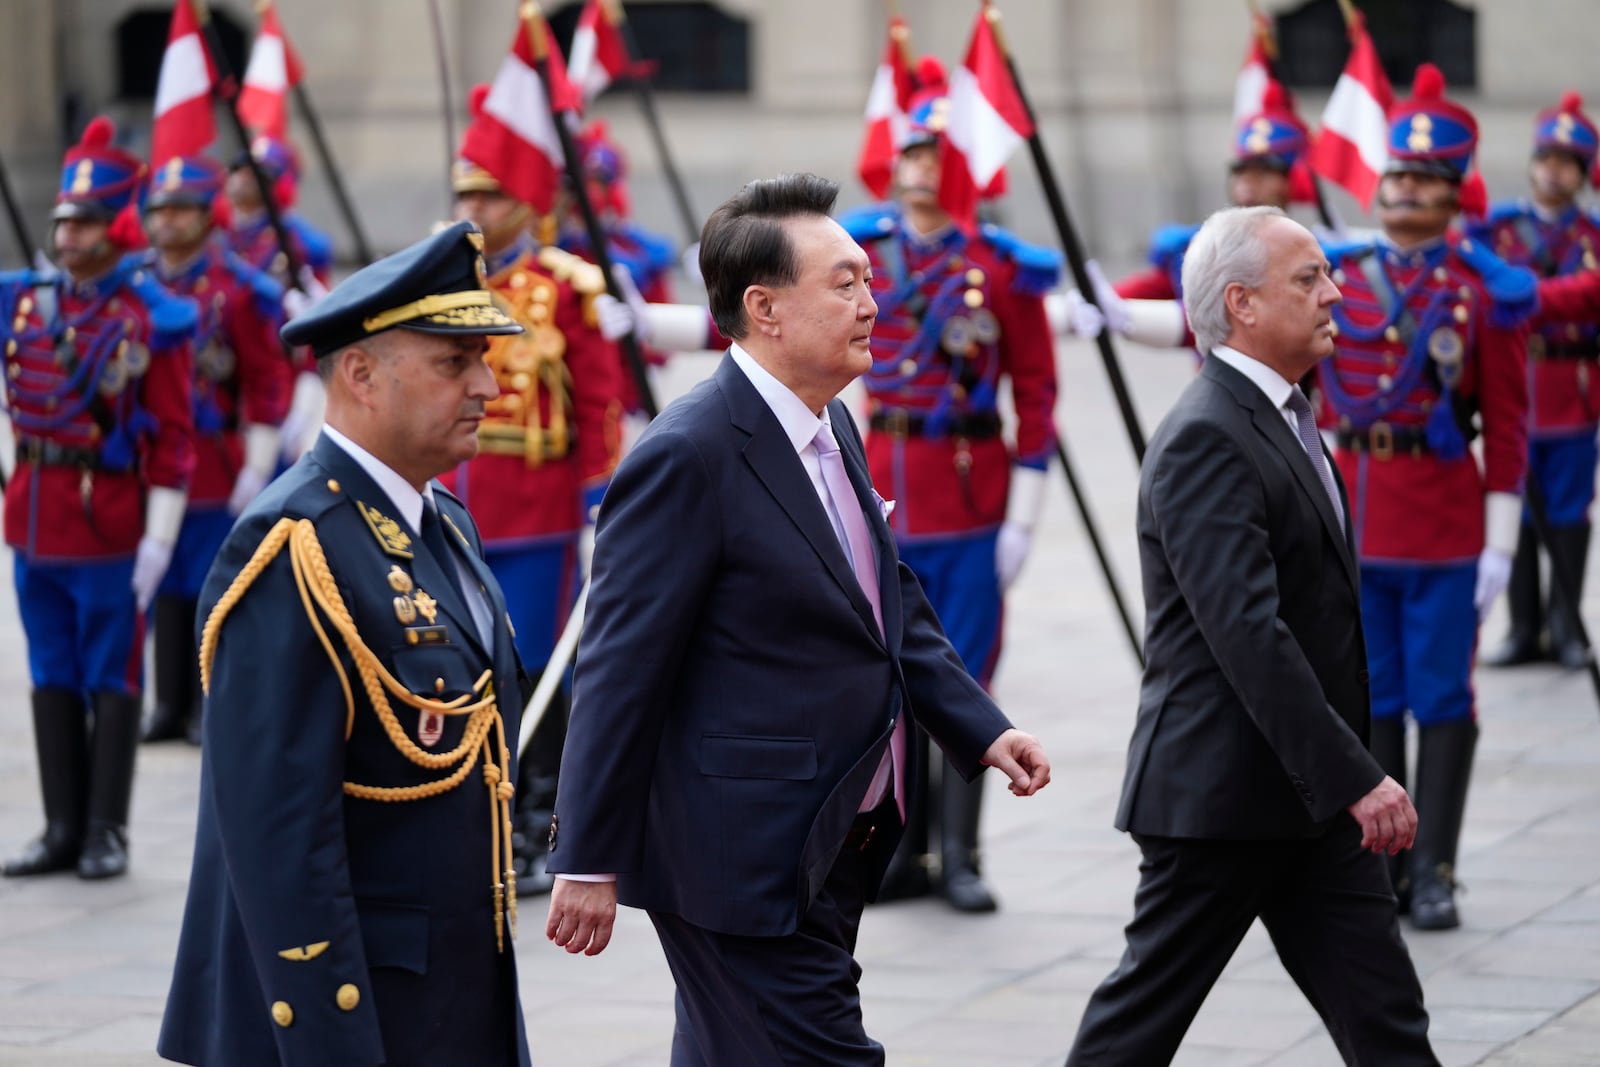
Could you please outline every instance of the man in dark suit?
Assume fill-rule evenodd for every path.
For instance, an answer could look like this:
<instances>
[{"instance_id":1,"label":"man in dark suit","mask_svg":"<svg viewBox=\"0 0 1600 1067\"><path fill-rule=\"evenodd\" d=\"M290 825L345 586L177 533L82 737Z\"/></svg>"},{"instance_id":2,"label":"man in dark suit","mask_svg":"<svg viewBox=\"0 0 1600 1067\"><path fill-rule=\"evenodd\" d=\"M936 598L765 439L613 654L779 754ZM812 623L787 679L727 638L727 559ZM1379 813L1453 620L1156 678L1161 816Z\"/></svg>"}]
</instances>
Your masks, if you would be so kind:
<instances>
[{"instance_id":1,"label":"man in dark suit","mask_svg":"<svg viewBox=\"0 0 1600 1067\"><path fill-rule=\"evenodd\" d=\"M916 786L904 739L919 724L935 738L968 781L989 764L1005 771L1013 792L1029 796L1048 782L1049 764L1037 740L1016 730L961 666L910 570L898 561L885 517L889 506L870 487L860 438L837 392L869 367L874 305L867 255L829 215L838 186L810 174L754 182L713 212L702 234L700 259L718 329L736 342L713 376L663 412L619 466L600 511L586 630L577 661L571 728L551 836L549 870L557 874L546 933L570 952L599 953L609 941L617 901L650 912L678 986L673 1064L744 1067L790 1064L877 1065L885 1053L863 1030L853 950L864 901L874 893L901 832L904 800Z\"/></svg>"},{"instance_id":2,"label":"man in dark suit","mask_svg":"<svg viewBox=\"0 0 1600 1067\"><path fill-rule=\"evenodd\" d=\"M243 512L210 571L201 599L201 668L208 692L194 867L159 1051L166 1058L207 1067L366 1067L506 1067L529 1062L516 991L508 739L517 736L521 674L500 589L482 558L476 529L465 508L432 479L474 454L485 403L497 394L484 335L518 332L482 284L481 234L461 223L357 273L282 332L285 342L311 346L328 389L327 425L316 445Z\"/></svg>"},{"instance_id":3,"label":"man in dark suit","mask_svg":"<svg viewBox=\"0 0 1600 1067\"><path fill-rule=\"evenodd\" d=\"M1357 577L1344 494L1296 381L1333 351L1330 309L1341 298L1316 239L1274 207L1225 209L1208 220L1188 250L1182 273L1186 312L1208 359L1152 439L1142 471L1137 518L1146 608L1146 669L1116 825L1134 836L1144 854L1125 956L1086 1007L1068 1064L1146 1067L1170 1062L1200 1005L1254 920L1262 919L1288 972L1324 1020L1347 1064L1434 1065L1420 986L1401 935L1382 857L1410 846L1417 821L1409 798L1367 752L1370 713Z\"/></svg>"}]
</instances>

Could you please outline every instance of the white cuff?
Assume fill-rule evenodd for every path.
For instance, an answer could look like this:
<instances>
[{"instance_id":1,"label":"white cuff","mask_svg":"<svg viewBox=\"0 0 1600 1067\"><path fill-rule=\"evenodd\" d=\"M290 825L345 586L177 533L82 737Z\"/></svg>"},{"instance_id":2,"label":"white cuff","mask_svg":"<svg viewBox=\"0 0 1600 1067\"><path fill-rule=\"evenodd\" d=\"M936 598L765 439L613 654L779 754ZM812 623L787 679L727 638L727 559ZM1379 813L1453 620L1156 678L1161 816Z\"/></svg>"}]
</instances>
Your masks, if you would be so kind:
<instances>
[{"instance_id":1,"label":"white cuff","mask_svg":"<svg viewBox=\"0 0 1600 1067\"><path fill-rule=\"evenodd\" d=\"M652 346L667 352L703 351L709 347L709 321L707 308L703 305L651 303L647 306Z\"/></svg>"},{"instance_id":2,"label":"white cuff","mask_svg":"<svg viewBox=\"0 0 1600 1067\"><path fill-rule=\"evenodd\" d=\"M1035 528L1043 507L1047 471L1023 466L1013 466L1008 495L1006 521L1030 532Z\"/></svg>"},{"instance_id":3,"label":"white cuff","mask_svg":"<svg viewBox=\"0 0 1600 1067\"><path fill-rule=\"evenodd\" d=\"M282 437L278 427L249 423L245 423L242 429L244 452L243 464L246 468L270 478L276 469Z\"/></svg>"},{"instance_id":4,"label":"white cuff","mask_svg":"<svg viewBox=\"0 0 1600 1067\"><path fill-rule=\"evenodd\" d=\"M187 490L156 486L150 488L147 493L144 538L170 546L175 544L185 514L187 502Z\"/></svg>"},{"instance_id":5,"label":"white cuff","mask_svg":"<svg viewBox=\"0 0 1600 1067\"><path fill-rule=\"evenodd\" d=\"M554 876L559 880L564 880L578 882L603 883L616 881L616 874L558 874Z\"/></svg>"},{"instance_id":6,"label":"white cuff","mask_svg":"<svg viewBox=\"0 0 1600 1067\"><path fill-rule=\"evenodd\" d=\"M1123 335L1130 340L1153 347L1176 348L1183 346L1188 333L1187 321L1181 304L1177 301L1132 299L1125 302L1129 326Z\"/></svg>"},{"instance_id":7,"label":"white cuff","mask_svg":"<svg viewBox=\"0 0 1600 1067\"><path fill-rule=\"evenodd\" d=\"M1486 494L1485 507L1485 547L1497 549L1510 556L1515 554L1522 520L1522 502L1519 494L1491 491Z\"/></svg>"},{"instance_id":8,"label":"white cuff","mask_svg":"<svg viewBox=\"0 0 1600 1067\"><path fill-rule=\"evenodd\" d=\"M1046 293L1042 300L1051 335L1057 337L1072 336L1073 330L1070 313L1070 302L1075 298L1081 300L1081 296L1075 288L1066 292L1057 290Z\"/></svg>"}]
</instances>

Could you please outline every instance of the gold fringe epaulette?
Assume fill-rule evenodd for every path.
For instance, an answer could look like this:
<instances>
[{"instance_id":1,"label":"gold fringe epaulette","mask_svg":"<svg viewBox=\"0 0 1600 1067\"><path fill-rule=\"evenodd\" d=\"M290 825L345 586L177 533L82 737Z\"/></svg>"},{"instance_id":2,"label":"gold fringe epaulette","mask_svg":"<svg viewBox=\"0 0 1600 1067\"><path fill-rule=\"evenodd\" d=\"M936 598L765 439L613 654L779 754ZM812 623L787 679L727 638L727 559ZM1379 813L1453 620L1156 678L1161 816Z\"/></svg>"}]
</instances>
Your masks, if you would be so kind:
<instances>
[{"instance_id":1,"label":"gold fringe epaulette","mask_svg":"<svg viewBox=\"0 0 1600 1067\"><path fill-rule=\"evenodd\" d=\"M604 275L600 268L579 256L552 245L546 245L539 251L538 264L559 281L567 282L579 294L587 297L595 295L606 290Z\"/></svg>"},{"instance_id":2,"label":"gold fringe epaulette","mask_svg":"<svg viewBox=\"0 0 1600 1067\"><path fill-rule=\"evenodd\" d=\"M446 702L414 694L397 680L365 643L343 599L310 519L279 518L212 610L203 628L199 653L202 688L209 694L212 671L223 622L268 566L287 544L293 576L305 613L342 685L347 709L345 736L348 741L354 725L355 705L349 676L323 623L324 617L337 633L357 670L365 693L393 746L414 765L437 770L454 767L447 777L408 787L382 787L343 782L343 791L350 796L372 801L407 802L437 796L452 790L469 776L478 755L490 801L492 879L497 943L503 951L506 924L514 938L517 913L510 816L514 785L504 722L498 707L491 669L486 669L473 685L477 700L466 694ZM420 711L448 716L468 716L462 742L450 752L430 753L415 744L400 725L389 698Z\"/></svg>"}]
</instances>

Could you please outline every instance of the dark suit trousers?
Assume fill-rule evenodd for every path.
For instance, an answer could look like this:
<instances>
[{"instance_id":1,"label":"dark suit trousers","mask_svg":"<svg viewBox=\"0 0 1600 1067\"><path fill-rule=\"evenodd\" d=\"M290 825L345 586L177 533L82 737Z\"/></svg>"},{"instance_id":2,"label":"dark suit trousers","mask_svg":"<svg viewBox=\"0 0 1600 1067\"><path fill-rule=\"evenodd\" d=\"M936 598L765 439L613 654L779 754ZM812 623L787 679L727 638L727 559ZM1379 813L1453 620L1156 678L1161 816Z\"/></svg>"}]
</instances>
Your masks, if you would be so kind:
<instances>
[{"instance_id":1,"label":"dark suit trousers","mask_svg":"<svg viewBox=\"0 0 1600 1067\"><path fill-rule=\"evenodd\" d=\"M1262 920L1286 969L1324 1021L1347 1065L1438 1067L1427 1037L1428 1020L1417 975L1399 932L1395 903L1381 857L1360 849L1360 831L1354 821L1341 815L1330 831L1314 839L1278 841L1222 841L1136 836L1143 853L1133 919L1126 929L1127 948L1120 964L1091 997L1067 1063L1071 1067L1148 1067L1169 1063L1207 995L1257 916Z\"/></svg>"},{"instance_id":2,"label":"dark suit trousers","mask_svg":"<svg viewBox=\"0 0 1600 1067\"><path fill-rule=\"evenodd\" d=\"M858 844L848 840L794 934L783 937L744 937L713 932L672 915L650 912L677 986L676 1025L670 1067L784 1067L825 1064L835 1067L881 1067L885 1061L884 1048L865 1034L858 987L861 970L853 955L864 904L864 860Z\"/></svg>"}]
</instances>

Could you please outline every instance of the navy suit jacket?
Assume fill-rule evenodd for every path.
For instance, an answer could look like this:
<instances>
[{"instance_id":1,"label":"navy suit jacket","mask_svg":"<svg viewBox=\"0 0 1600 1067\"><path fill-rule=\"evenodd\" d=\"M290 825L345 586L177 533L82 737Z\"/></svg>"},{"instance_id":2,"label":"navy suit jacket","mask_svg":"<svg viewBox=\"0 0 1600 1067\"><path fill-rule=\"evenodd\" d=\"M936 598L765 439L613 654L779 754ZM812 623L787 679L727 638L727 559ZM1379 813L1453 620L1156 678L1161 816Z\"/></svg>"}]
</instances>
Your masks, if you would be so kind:
<instances>
[{"instance_id":1,"label":"navy suit jacket","mask_svg":"<svg viewBox=\"0 0 1600 1067\"><path fill-rule=\"evenodd\" d=\"M421 768L401 754L377 717L338 635L323 621L349 677L355 708L347 728L346 694L302 605L285 546L237 603L221 629L207 701L195 856L174 975L158 1047L163 1057L208 1067L505 1064L510 1050L527 1066L510 932L498 953L493 918L489 800L478 755L463 782L440 795L400 803L348 797L342 785L412 786L446 777L452 769ZM491 606L495 632L486 647L454 578L453 561L436 559L413 530L406 556L389 550L357 503L403 523L389 499L351 456L324 436L308 454L266 489L239 519L206 578L198 618L201 624L280 517L311 519L342 597L362 638L398 682L414 693L447 700L470 693L484 669L491 669L510 745L518 735L520 672L499 587L481 559L476 529L462 504L435 484L439 511L472 547L465 556ZM448 640L411 642L394 603L405 580L437 599L436 625L445 628ZM448 753L462 743L466 717L450 716L430 753ZM411 742L419 743L420 713L390 696L397 721ZM276 1002L293 1014L287 1027L273 1019ZM353 985L357 1003L340 1004L339 989Z\"/></svg>"},{"instance_id":2,"label":"navy suit jacket","mask_svg":"<svg viewBox=\"0 0 1600 1067\"><path fill-rule=\"evenodd\" d=\"M586 626L578 652L571 723L562 769L548 869L560 873L617 873L620 903L677 915L708 930L737 935L780 936L793 932L827 876L899 719L925 727L968 780L981 771L980 757L1010 723L960 664L912 572L898 560L892 536L871 493L860 437L842 402L830 404L832 426L877 547L884 636L816 492L780 422L730 356L712 376L661 414L619 466L601 508ZM876 886L899 835L891 830L868 843L869 885Z\"/></svg>"}]
</instances>

